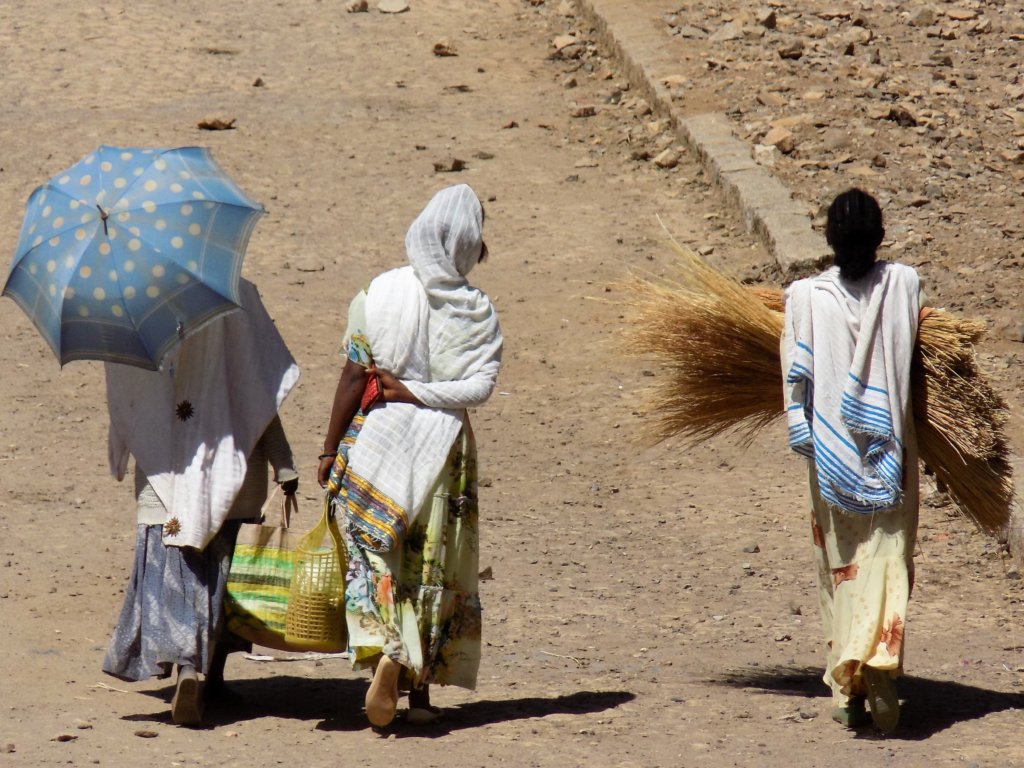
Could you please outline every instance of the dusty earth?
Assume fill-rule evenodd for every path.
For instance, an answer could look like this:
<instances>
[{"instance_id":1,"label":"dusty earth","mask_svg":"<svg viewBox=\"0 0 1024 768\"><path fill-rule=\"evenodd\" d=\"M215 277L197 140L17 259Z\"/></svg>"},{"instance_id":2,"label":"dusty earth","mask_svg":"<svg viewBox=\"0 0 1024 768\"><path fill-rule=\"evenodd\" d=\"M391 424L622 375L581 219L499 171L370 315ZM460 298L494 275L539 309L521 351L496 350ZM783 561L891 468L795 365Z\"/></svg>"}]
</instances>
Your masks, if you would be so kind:
<instances>
[{"instance_id":1,"label":"dusty earth","mask_svg":"<svg viewBox=\"0 0 1024 768\"><path fill-rule=\"evenodd\" d=\"M339 364L336 356L347 299L376 272L401 263L404 230L435 189L468 181L488 203L489 262L473 276L499 306L507 346L499 393L473 416L481 448L484 583L486 650L478 691L437 691L447 716L434 727L370 730L360 711L366 684L343 660L229 661L228 675L246 703L210 713L208 727L192 730L169 724L166 683L122 684L98 670L132 562L132 490L107 474L102 370L92 362L61 369L14 302L0 301L0 381L7 401L0 430L0 765L225 766L275 765L618 766L1018 765L1024 662L1021 593L995 543L975 532L936 496L923 509L900 731L886 740L842 730L828 718L800 460L786 454L781 426L768 430L746 451L725 440L688 450L640 444L642 389L659 371L623 354L619 282L630 270L663 274L671 260L662 226L741 277L770 279L774 267L685 152L673 169L649 161L674 141L565 3L507 0L415 2L406 14L350 13L333 0L268 3L64 3L12 0L1 5L0 240L12 252L25 200L33 187L101 143L158 146L204 144L268 211L250 245L244 273L258 285L304 372L282 415L303 472L303 519L312 520L317 498L313 475ZM886 203L892 251L919 267L934 301L984 318L1001 331L980 351L987 370L1016 408L1020 247L1017 90L1020 4L937 3L934 25L910 23L918 8L879 0L832 13L824 5L776 0L744 16L738 3L673 4L636 0L654 35L678 47L684 108L725 110L751 145L763 144L775 120L798 115L781 150L757 150L816 216L821 203L852 182L876 190ZM553 56L555 39L573 32L583 42L570 57ZM207 116L235 122L233 130L205 132L195 126ZM777 55L797 38L804 42L800 60ZM741 30L733 40L709 39L730 22ZM466 163L461 173L435 172L454 158ZM872 115L902 106L914 118ZM455 49L456 56L434 56L438 42ZM929 65L944 50L953 64Z\"/></svg>"}]
</instances>

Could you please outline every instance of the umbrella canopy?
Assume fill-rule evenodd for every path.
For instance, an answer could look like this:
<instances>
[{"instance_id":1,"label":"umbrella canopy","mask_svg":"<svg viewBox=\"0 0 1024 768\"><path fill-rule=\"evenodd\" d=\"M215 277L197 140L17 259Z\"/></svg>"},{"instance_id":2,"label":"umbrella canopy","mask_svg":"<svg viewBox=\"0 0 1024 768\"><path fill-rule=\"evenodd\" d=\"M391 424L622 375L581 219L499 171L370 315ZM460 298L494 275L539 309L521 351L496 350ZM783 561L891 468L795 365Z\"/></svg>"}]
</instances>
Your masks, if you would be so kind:
<instances>
[{"instance_id":1,"label":"umbrella canopy","mask_svg":"<svg viewBox=\"0 0 1024 768\"><path fill-rule=\"evenodd\" d=\"M156 370L165 354L180 340L216 316L239 307L238 280L245 248L263 208L245 195L202 148L150 149L103 146L35 190L29 199L15 255L3 293L16 301L36 326L62 364L79 359L98 359Z\"/></svg>"}]
</instances>

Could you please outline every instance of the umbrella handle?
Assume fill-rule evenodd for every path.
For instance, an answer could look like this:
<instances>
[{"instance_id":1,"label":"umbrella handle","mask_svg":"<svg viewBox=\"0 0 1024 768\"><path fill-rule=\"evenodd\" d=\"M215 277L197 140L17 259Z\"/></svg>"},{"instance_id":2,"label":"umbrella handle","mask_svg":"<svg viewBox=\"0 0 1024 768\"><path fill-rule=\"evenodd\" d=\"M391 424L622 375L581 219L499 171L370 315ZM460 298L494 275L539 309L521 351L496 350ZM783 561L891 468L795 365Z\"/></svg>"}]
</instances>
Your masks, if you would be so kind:
<instances>
[{"instance_id":1,"label":"umbrella handle","mask_svg":"<svg viewBox=\"0 0 1024 768\"><path fill-rule=\"evenodd\" d=\"M100 217L102 221L103 225L104 231L105 236L109 236L108 229L107 221L109 214L99 204L95 204L100 213Z\"/></svg>"}]
</instances>

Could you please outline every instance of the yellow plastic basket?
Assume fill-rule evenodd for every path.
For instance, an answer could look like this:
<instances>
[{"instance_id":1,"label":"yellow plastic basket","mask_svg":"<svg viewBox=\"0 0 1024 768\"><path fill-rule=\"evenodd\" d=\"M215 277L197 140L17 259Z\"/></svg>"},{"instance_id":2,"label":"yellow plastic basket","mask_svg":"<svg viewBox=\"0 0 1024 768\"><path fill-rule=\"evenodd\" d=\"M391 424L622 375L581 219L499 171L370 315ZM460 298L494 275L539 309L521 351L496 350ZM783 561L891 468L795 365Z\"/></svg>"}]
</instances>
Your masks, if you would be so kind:
<instances>
[{"instance_id":1,"label":"yellow plastic basket","mask_svg":"<svg viewBox=\"0 0 1024 768\"><path fill-rule=\"evenodd\" d=\"M337 524L332 513L329 499L325 494L324 511L318 524L302 537L295 550L293 571L285 620L285 639L289 646L299 649L324 652L339 652L345 650L347 644L344 591L345 551Z\"/></svg>"}]
</instances>

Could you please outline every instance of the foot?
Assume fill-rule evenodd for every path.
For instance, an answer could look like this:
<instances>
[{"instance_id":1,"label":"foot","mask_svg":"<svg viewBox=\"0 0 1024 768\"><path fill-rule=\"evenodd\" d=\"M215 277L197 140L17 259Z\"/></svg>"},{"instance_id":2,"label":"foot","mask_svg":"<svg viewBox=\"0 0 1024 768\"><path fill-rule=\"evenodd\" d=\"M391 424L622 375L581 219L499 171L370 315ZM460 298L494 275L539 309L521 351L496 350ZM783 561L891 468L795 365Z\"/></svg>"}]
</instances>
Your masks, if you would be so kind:
<instances>
[{"instance_id":1,"label":"foot","mask_svg":"<svg viewBox=\"0 0 1024 768\"><path fill-rule=\"evenodd\" d=\"M400 665L385 655L381 657L365 699L365 707L369 721L373 726L384 727L391 723L395 716L398 700L398 680L401 669Z\"/></svg>"},{"instance_id":2,"label":"foot","mask_svg":"<svg viewBox=\"0 0 1024 768\"><path fill-rule=\"evenodd\" d=\"M872 719L865 708L865 698L861 696L851 696L844 706L835 707L832 712L832 719L848 728L857 729L869 727L872 723Z\"/></svg>"},{"instance_id":3,"label":"foot","mask_svg":"<svg viewBox=\"0 0 1024 768\"><path fill-rule=\"evenodd\" d=\"M203 698L205 702L222 706L234 706L240 704L244 701L244 696L226 685L223 679L219 680L215 680L208 677L204 682L203 687Z\"/></svg>"},{"instance_id":4,"label":"foot","mask_svg":"<svg viewBox=\"0 0 1024 768\"><path fill-rule=\"evenodd\" d=\"M202 702L198 677L194 668L190 666L179 667L177 682L171 706L172 721L178 725L187 725L192 726L202 724Z\"/></svg>"},{"instance_id":5,"label":"foot","mask_svg":"<svg viewBox=\"0 0 1024 768\"><path fill-rule=\"evenodd\" d=\"M894 679L888 671L865 665L862 670L863 679L868 691L867 697L872 719L876 728L884 734L889 734L895 729L899 719L900 709L899 700L896 692Z\"/></svg>"},{"instance_id":6,"label":"foot","mask_svg":"<svg viewBox=\"0 0 1024 768\"><path fill-rule=\"evenodd\" d=\"M430 705L429 688L428 684L417 688L412 689L409 694L409 709L406 715L406 722L413 725L426 725L437 721L442 715L442 709Z\"/></svg>"}]
</instances>

